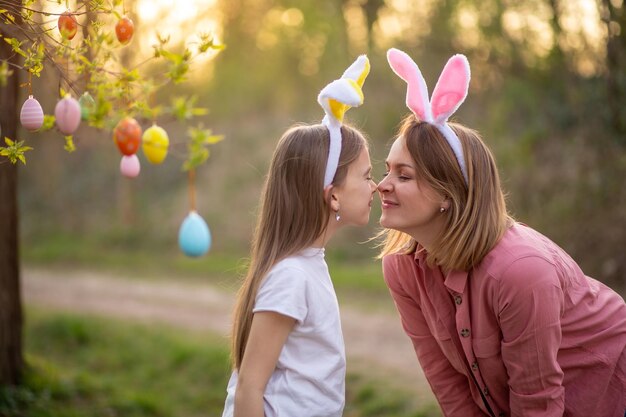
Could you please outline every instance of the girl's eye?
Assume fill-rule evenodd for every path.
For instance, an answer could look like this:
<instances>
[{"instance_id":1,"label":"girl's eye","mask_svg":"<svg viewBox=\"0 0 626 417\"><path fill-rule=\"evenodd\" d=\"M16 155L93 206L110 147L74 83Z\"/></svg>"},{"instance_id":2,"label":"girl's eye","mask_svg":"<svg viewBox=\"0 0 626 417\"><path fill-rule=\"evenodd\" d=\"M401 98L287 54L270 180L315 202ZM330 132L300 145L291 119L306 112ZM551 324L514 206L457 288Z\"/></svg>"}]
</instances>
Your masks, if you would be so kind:
<instances>
[{"instance_id":1,"label":"girl's eye","mask_svg":"<svg viewBox=\"0 0 626 417\"><path fill-rule=\"evenodd\" d=\"M403 175L400 175L398 178L402 181L407 181L411 179L411 178L408 177Z\"/></svg>"},{"instance_id":2,"label":"girl's eye","mask_svg":"<svg viewBox=\"0 0 626 417\"><path fill-rule=\"evenodd\" d=\"M367 176L366 179L366 181L370 181L374 178L371 176Z\"/></svg>"}]
</instances>

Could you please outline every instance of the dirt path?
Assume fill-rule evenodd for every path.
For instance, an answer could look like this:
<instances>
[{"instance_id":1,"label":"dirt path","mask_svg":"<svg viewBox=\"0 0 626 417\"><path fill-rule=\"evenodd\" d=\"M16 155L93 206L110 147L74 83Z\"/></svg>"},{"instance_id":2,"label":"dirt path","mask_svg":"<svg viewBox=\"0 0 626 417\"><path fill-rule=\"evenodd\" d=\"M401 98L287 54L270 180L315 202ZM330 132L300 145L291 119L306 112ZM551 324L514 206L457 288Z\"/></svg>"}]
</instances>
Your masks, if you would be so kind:
<instances>
[{"instance_id":1,"label":"dirt path","mask_svg":"<svg viewBox=\"0 0 626 417\"><path fill-rule=\"evenodd\" d=\"M85 312L106 316L155 323L162 323L196 331L210 331L224 336L225 343L229 331L233 294L207 285L188 283L169 283L158 281L125 280L121 277L99 272L75 271L59 271L33 268L26 268L22 274L23 295L26 303L60 311ZM348 359L348 368L383 376L391 376L398 382L415 391L417 397L424 401L435 401L433 396L422 374L409 340L403 332L396 313L371 313L344 305L341 310L343 328Z\"/></svg>"}]
</instances>

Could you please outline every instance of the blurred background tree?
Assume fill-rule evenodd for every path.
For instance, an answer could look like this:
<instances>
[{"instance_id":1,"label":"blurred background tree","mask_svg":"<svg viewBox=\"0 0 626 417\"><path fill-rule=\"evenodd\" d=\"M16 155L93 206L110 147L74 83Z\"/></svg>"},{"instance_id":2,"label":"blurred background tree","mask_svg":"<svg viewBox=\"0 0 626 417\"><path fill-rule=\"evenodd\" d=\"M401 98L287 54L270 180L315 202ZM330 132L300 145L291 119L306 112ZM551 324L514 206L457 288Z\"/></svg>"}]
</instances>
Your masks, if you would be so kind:
<instances>
[{"instance_id":1,"label":"blurred background tree","mask_svg":"<svg viewBox=\"0 0 626 417\"><path fill-rule=\"evenodd\" d=\"M65 144L59 149L59 140L54 144L57 150L72 153L76 148L75 143L89 138L88 126L106 130L107 137L122 118L135 117L147 122L166 119L184 123L189 132L187 140L174 139L171 149L184 159L183 168L193 178L193 171L209 157L208 146L222 139L201 125L189 128L190 121L194 116L206 114L206 109L194 106L197 98L184 94L169 100L154 101L154 95L162 88L185 81L192 61L213 56L221 48L207 31L196 36L192 50L187 42L176 51L169 49L169 37L157 35L147 59L136 53L136 47L119 50L132 40L134 29L123 0L108 1L94 0L84 2L20 0L16 1L0 1L0 86L3 90L0 102L0 131L4 146L0 146L0 282L0 386L20 383L23 365L22 342L22 312L20 286L20 268L17 196L17 163L26 163L27 152L38 146L36 140L56 125L59 129L47 135L57 138L61 132ZM22 124L38 134L28 134L18 123L18 113L24 100L20 95L20 87L24 87L30 98L38 97L48 109L61 97L65 101L70 96L89 98L91 102L79 107L76 99L76 120L84 119L86 126L75 135L76 129L60 128L64 124L52 115L40 116L33 127L21 117ZM152 68L145 77L141 67L154 62L160 66L158 71ZM37 162L52 168L57 162L45 158ZM127 182L118 182L118 189L129 190ZM133 195L127 192L124 196L125 208ZM128 209L124 212L126 221L133 220ZM34 140L22 140L25 133ZM43 74L42 82L33 82ZM55 111L55 116L62 117L63 113ZM77 175L69 169L69 175ZM125 26L120 32L120 23Z\"/></svg>"},{"instance_id":2,"label":"blurred background tree","mask_svg":"<svg viewBox=\"0 0 626 417\"><path fill-rule=\"evenodd\" d=\"M340 0L185 0L136 0L132 8L143 28L156 28L175 45L186 41L180 27L214 32L228 47L217 66L209 59L190 73L188 84L160 90L154 98L158 102L179 94L192 94L212 111L198 119L228 137L198 176L199 206L214 234L214 252L199 262L207 267L220 256L246 257L264 173L279 135L295 122L319 122L323 114L316 101L317 92L330 80L335 79L357 54L368 53L373 69L364 87L365 105L350 113L351 122L370 134L375 174L381 175L388 147L402 116L408 112L404 105L404 84L389 70L384 53L391 46L405 50L418 62L429 85L433 85L448 57L457 52L467 55L473 71L469 97L455 119L480 131L497 158L512 215L555 240L579 262L585 272L624 293L626 289L626 209L626 139L626 34L624 0ZM90 247L99 252L121 248L127 251L130 265L135 252L143 251L159 257L178 257L174 236L186 209L186 189L177 158L167 160L158 170L148 166L131 185L121 181L114 166L117 155L109 142L109 133L89 132L71 155L64 152L62 144L43 135L22 134L39 152L29 152L29 168L23 171L19 194L23 252L32 259L47 250L50 257L72 261L77 247ZM379 206L374 207L369 228L343 232L331 251L343 259L370 261L376 251L371 244L355 245L376 233ZM137 54L128 54L131 63L154 42L150 30L137 32ZM187 127L172 123L163 123L171 138L184 135ZM40 86L52 89L55 82L42 77ZM149 63L145 68L158 74L164 68Z\"/></svg>"}]
</instances>

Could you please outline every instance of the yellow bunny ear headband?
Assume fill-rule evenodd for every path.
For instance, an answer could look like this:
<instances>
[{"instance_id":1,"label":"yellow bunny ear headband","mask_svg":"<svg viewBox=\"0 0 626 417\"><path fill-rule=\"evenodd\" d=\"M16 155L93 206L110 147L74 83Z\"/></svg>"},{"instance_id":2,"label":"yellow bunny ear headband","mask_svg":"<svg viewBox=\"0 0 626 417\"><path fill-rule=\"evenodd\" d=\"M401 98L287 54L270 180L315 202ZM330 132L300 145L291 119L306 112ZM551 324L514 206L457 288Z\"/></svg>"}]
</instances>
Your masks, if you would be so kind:
<instances>
[{"instance_id":1,"label":"yellow bunny ear headband","mask_svg":"<svg viewBox=\"0 0 626 417\"><path fill-rule=\"evenodd\" d=\"M322 89L318 96L318 102L325 111L325 116L322 122L328 129L330 134L330 145L324 180L324 188L331 184L336 172L338 166L342 143L341 128L345 112L351 107L357 107L363 103L364 97L361 89L370 69L370 64L368 59L365 55L361 55L356 60L344 73L341 78L330 83Z\"/></svg>"}]
</instances>

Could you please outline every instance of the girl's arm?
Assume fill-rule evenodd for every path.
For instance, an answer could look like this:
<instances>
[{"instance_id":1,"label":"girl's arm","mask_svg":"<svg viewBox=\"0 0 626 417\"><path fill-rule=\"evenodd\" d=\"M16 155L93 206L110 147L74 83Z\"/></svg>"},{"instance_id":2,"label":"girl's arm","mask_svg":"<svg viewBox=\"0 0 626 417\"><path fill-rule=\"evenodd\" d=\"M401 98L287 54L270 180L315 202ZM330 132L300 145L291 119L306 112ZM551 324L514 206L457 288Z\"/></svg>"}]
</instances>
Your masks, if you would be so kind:
<instances>
[{"instance_id":1,"label":"girl's arm","mask_svg":"<svg viewBox=\"0 0 626 417\"><path fill-rule=\"evenodd\" d=\"M467 377L456 371L442 351L437 341L430 331L419 305L413 296L405 291L400 282L401 273L414 273L398 267L398 263L393 256L386 256L383 261L383 267L384 277L399 312L403 328L411 340L421 366L445 416L457 416L472 417L485 415L473 400Z\"/></svg>"},{"instance_id":2,"label":"girl's arm","mask_svg":"<svg viewBox=\"0 0 626 417\"><path fill-rule=\"evenodd\" d=\"M244 356L238 374L238 379L235 397L234 417L264 417L264 394L267 383L274 370L281 351L296 322L293 318L274 312L264 311L254 313L251 328Z\"/></svg>"}]
</instances>

